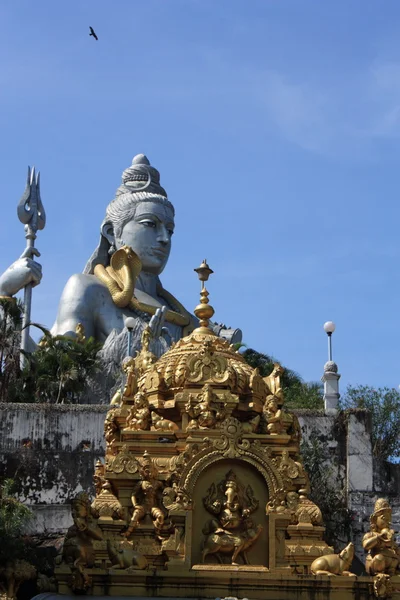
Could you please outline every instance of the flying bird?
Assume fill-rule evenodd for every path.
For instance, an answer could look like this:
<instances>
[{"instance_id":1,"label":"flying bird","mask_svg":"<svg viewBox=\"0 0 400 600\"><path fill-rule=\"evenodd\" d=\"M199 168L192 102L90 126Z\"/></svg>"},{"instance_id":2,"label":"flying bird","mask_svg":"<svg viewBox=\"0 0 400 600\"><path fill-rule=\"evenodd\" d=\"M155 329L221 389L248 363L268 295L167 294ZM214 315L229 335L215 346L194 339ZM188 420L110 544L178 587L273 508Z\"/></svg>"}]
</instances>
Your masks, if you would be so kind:
<instances>
[{"instance_id":1,"label":"flying bird","mask_svg":"<svg viewBox=\"0 0 400 600\"><path fill-rule=\"evenodd\" d=\"M91 26L90 27L90 32L89 36L93 36L95 40L98 40L98 38L95 32Z\"/></svg>"}]
</instances>

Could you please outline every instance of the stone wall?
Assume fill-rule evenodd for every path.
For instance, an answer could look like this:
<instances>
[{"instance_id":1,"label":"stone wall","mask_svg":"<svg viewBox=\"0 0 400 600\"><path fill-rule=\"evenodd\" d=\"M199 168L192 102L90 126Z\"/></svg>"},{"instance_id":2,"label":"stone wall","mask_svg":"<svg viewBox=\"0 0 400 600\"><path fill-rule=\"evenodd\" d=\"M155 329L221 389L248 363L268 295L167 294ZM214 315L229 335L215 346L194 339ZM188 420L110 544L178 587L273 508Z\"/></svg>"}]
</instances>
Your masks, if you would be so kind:
<instances>
[{"instance_id":1,"label":"stone wall","mask_svg":"<svg viewBox=\"0 0 400 600\"><path fill-rule=\"evenodd\" d=\"M85 490L93 494L93 474L96 461L104 456L105 450L103 432L104 419L108 406L102 405L0 404L0 476L12 477L18 482L20 497L33 511L36 516L31 531L50 534L63 533L71 523L69 503L72 497L80 491ZM374 474L372 458L369 415L364 411L353 411L342 414L325 414L321 411L298 410L297 414L302 428L303 438L309 442L317 438L322 446L324 453L323 459L331 469L334 482L341 487L345 486L348 490L349 506L354 512L354 534L357 540L358 555L363 559L360 543L362 534L369 528L369 517L377 496L389 497L394 509L393 518L395 530L400 528L400 465L377 465Z\"/></svg>"},{"instance_id":2,"label":"stone wall","mask_svg":"<svg viewBox=\"0 0 400 600\"><path fill-rule=\"evenodd\" d=\"M65 531L71 524L69 504L72 497L83 489L93 493L93 476L94 466L98 458L104 456L105 451L103 427L107 406L28 404L0 404L0 477L6 476L15 479L18 485L20 497L35 513L35 522L31 525L34 532L56 533Z\"/></svg>"}]
</instances>

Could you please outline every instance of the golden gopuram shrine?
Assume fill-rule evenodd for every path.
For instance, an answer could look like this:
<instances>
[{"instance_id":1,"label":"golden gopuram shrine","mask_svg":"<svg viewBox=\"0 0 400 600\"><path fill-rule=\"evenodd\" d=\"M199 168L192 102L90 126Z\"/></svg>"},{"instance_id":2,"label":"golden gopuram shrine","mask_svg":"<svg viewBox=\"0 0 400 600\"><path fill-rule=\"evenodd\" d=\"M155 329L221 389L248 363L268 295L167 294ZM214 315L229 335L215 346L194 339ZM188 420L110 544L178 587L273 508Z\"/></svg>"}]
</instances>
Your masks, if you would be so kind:
<instances>
[{"instance_id":1,"label":"golden gopuram shrine","mask_svg":"<svg viewBox=\"0 0 400 600\"><path fill-rule=\"evenodd\" d=\"M327 599L334 600L400 597L399 550L390 527L391 509L386 500L378 499L371 521L371 531L364 536L364 547L367 553L366 576L357 577L350 571L355 549L352 542L337 555L324 541L324 526L320 509L309 498L309 484L300 453L301 430L296 416L285 410L280 378L284 369L276 364L270 376L262 378L257 370L248 365L235 347L213 333L208 324L214 312L209 302L205 283L212 272L205 260L197 271L202 286L200 302L194 311L200 322L194 332L181 339L158 359L150 351L151 333L148 327L143 332L141 349L134 358L127 358L122 366L126 376L125 387L113 397L105 422L106 455L104 463L98 461L95 472L96 497L92 502L86 492L81 492L72 503L73 526L68 531L56 570L58 594L150 598L247 598L251 600Z\"/></svg>"}]
</instances>

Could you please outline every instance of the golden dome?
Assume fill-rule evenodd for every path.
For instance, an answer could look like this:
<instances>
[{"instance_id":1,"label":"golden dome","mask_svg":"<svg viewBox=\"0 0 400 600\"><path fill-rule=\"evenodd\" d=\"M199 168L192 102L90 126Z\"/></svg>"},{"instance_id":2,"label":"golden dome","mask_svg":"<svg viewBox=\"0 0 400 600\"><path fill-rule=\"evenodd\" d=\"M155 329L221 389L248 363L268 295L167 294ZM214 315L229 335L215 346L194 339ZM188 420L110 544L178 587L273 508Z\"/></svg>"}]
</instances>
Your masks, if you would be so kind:
<instances>
[{"instance_id":1,"label":"golden dome","mask_svg":"<svg viewBox=\"0 0 400 600\"><path fill-rule=\"evenodd\" d=\"M148 395L162 391L165 397L174 395L178 391L189 388L201 388L206 384L210 384L216 389L225 389L241 397L240 400L249 401L257 399L264 400L267 392L266 384L256 369L247 364L242 356L225 340L218 337L209 329L205 333L203 328L196 330L190 335L180 340L154 364L149 368L139 381L139 387L145 390Z\"/></svg>"}]
</instances>

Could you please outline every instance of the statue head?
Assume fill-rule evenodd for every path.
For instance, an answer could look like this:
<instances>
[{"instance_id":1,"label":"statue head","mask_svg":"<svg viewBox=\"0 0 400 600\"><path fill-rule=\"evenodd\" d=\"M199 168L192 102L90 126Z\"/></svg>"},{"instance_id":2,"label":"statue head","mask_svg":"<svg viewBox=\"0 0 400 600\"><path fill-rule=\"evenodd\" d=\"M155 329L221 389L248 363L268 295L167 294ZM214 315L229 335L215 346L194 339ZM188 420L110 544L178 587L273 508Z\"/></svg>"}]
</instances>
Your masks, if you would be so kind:
<instances>
[{"instance_id":1,"label":"statue head","mask_svg":"<svg viewBox=\"0 0 400 600\"><path fill-rule=\"evenodd\" d=\"M374 531L380 531L384 529L388 529L390 526L392 515L392 511L390 506L387 500L379 497L375 504L374 511L370 517L371 529Z\"/></svg>"},{"instance_id":2,"label":"statue head","mask_svg":"<svg viewBox=\"0 0 400 600\"><path fill-rule=\"evenodd\" d=\"M117 190L114 200L107 206L106 214L100 229L100 241L98 246L85 267L84 273L92 273L96 264L108 265L112 254L124 246L130 246L139 257L142 263L142 271L158 275L163 271L169 256L171 245L171 238L174 228L174 208L167 198L167 194L160 184L160 174L150 163L146 156L140 154L135 156L130 167L125 170L122 175L122 183Z\"/></svg>"}]
</instances>

